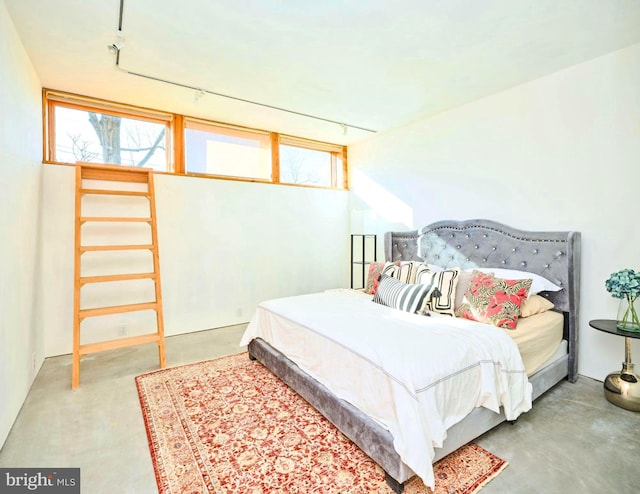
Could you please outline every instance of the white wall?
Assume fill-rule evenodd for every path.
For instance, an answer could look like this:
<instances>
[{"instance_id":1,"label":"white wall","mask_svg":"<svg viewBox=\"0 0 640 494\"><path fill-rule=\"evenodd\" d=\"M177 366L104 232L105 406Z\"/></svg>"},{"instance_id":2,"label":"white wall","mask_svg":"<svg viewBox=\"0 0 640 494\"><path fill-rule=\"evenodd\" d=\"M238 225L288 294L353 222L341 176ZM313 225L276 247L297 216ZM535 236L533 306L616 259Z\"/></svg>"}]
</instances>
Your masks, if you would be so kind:
<instances>
[{"instance_id":1,"label":"white wall","mask_svg":"<svg viewBox=\"0 0 640 494\"><path fill-rule=\"evenodd\" d=\"M379 135L349 148L349 160L352 171L352 231L381 233L389 229L412 229L442 219L489 218L521 229L540 230L576 230L582 232L582 267L579 370L581 374L601 380L610 372L620 369L624 354L624 339L597 331L587 326L590 319L615 317L618 301L605 292L604 283L611 273L626 267L640 269L638 216L640 206L640 45L635 45L431 118ZM632 350L640 359L640 341L633 340Z\"/></svg>"},{"instance_id":2,"label":"white wall","mask_svg":"<svg viewBox=\"0 0 640 494\"><path fill-rule=\"evenodd\" d=\"M163 303L166 335L173 335L246 322L250 319L258 303L265 299L349 286L349 192L341 191L164 175L156 175L156 194ZM44 167L43 184L42 293L38 310L46 324L45 351L48 356L68 353L72 351L74 167L50 165ZM82 324L83 343L93 340L91 334L101 334L100 338L115 337L122 322L126 321L130 335L154 328L154 319L143 313L130 313L100 320L93 317Z\"/></svg>"},{"instance_id":3,"label":"white wall","mask_svg":"<svg viewBox=\"0 0 640 494\"><path fill-rule=\"evenodd\" d=\"M4 1L0 1L0 188L0 322L0 448L4 442L26 396L36 373L43 361L43 344L41 335L36 332L33 313L38 216L38 202L42 148L40 83L11 22Z\"/></svg>"}]
</instances>

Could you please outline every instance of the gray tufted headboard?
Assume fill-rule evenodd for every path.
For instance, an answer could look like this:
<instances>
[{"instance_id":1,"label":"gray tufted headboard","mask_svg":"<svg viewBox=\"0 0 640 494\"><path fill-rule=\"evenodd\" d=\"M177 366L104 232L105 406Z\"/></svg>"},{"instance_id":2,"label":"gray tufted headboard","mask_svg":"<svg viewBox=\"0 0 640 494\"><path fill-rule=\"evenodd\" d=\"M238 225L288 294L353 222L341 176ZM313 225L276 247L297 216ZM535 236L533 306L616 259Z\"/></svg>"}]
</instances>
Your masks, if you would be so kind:
<instances>
[{"instance_id":1,"label":"gray tufted headboard","mask_svg":"<svg viewBox=\"0 0 640 494\"><path fill-rule=\"evenodd\" d=\"M558 292L546 292L541 294L553 302L556 310L563 312L565 317L564 338L568 340L569 354L568 380L573 382L577 379L578 335L578 322L580 291L580 233L571 231L557 232L531 232L520 230L487 219L476 219L461 221L440 221L414 231L385 233L384 242L385 257L386 261L409 260L419 260L447 268L452 267L470 268L477 267L514 269L539 274L564 289Z\"/></svg>"}]
</instances>

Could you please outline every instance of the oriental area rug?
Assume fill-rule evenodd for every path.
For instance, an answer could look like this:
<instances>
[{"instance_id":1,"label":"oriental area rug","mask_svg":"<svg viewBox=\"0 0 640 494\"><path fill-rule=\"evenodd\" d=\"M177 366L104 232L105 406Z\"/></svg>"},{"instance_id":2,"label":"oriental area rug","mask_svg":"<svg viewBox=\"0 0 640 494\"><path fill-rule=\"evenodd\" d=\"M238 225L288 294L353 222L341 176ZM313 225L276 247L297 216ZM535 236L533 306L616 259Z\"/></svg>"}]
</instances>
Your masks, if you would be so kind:
<instances>
[{"instance_id":1,"label":"oriental area rug","mask_svg":"<svg viewBox=\"0 0 640 494\"><path fill-rule=\"evenodd\" d=\"M385 481L383 470L302 398L257 361L251 361L246 353L157 371L135 377L157 482L160 494L210 493L225 494L299 493L338 494L393 493ZM435 494L474 493L499 473L508 463L476 445L471 443L434 464L436 483ZM416 477L404 484L406 494L432 494L431 490Z\"/></svg>"}]
</instances>

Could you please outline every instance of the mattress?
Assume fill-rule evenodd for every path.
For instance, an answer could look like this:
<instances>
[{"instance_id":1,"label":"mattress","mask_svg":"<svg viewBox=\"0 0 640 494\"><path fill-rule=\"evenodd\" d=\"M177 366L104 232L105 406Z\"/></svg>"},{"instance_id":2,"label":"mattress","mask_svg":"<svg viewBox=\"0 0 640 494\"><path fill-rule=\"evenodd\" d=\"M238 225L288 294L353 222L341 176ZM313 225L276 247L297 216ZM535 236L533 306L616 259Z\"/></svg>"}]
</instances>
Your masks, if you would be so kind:
<instances>
[{"instance_id":1,"label":"mattress","mask_svg":"<svg viewBox=\"0 0 640 494\"><path fill-rule=\"evenodd\" d=\"M529 377L544 365L556 352L560 347L563 340L563 330L564 318L561 313L551 310L535 315L518 319L516 330L503 329L516 342L524 363L527 374Z\"/></svg>"}]
</instances>

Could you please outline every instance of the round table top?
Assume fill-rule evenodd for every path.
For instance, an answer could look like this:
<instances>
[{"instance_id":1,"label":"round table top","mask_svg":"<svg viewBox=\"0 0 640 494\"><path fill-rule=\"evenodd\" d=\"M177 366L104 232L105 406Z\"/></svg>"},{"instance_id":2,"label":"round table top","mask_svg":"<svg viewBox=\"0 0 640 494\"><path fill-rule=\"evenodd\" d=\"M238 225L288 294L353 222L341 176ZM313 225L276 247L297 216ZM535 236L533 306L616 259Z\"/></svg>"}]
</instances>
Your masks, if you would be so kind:
<instances>
[{"instance_id":1,"label":"round table top","mask_svg":"<svg viewBox=\"0 0 640 494\"><path fill-rule=\"evenodd\" d=\"M621 330L616 327L617 321L608 319L598 319L596 320L591 320L589 323L590 326L598 330L617 335L622 336L633 338L640 339L640 332L629 331Z\"/></svg>"}]
</instances>

